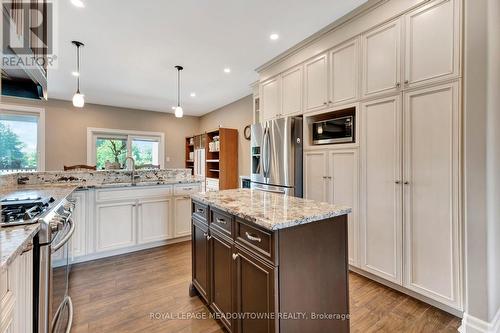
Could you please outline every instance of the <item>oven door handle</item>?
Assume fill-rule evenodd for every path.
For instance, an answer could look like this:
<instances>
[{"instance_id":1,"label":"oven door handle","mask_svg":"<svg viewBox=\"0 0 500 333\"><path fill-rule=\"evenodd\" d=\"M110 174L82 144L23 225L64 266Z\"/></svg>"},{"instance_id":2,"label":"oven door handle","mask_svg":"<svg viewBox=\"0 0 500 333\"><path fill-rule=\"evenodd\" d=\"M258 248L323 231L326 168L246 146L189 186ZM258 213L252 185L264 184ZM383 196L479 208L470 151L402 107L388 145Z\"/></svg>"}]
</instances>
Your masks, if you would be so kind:
<instances>
[{"instance_id":1,"label":"oven door handle","mask_svg":"<svg viewBox=\"0 0 500 333\"><path fill-rule=\"evenodd\" d=\"M57 326L57 323L61 314L62 310L67 303L68 309L68 321L67 326L64 332L66 333L70 333L72 325L73 317L73 305L72 300L70 296L66 296L59 306L54 316L52 323L50 332L55 333L55 330Z\"/></svg>"},{"instance_id":2,"label":"oven door handle","mask_svg":"<svg viewBox=\"0 0 500 333\"><path fill-rule=\"evenodd\" d=\"M64 237L58 244L51 246L51 252L53 253L60 249L71 237L73 234L75 230L75 225L72 219L70 217L67 221L70 225L70 229Z\"/></svg>"}]
</instances>

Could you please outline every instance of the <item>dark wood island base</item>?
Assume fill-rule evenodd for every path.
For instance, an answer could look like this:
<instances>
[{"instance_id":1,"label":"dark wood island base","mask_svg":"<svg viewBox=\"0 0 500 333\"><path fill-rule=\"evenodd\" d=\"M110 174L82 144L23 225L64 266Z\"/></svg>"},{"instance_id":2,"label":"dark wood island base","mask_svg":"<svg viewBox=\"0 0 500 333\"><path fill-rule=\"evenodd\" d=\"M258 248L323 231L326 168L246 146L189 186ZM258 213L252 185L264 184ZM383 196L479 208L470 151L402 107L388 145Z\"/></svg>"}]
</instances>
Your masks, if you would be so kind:
<instances>
[{"instance_id":1,"label":"dark wood island base","mask_svg":"<svg viewBox=\"0 0 500 333\"><path fill-rule=\"evenodd\" d=\"M275 230L271 230L221 209L212 207L209 203L193 200L192 229L192 268L193 278L189 292L190 296L199 296L204 300L214 316L219 319L229 332L246 333L264 333L271 332L298 333L349 332L348 262L347 249L347 218L346 214L287 227Z\"/></svg>"}]
</instances>

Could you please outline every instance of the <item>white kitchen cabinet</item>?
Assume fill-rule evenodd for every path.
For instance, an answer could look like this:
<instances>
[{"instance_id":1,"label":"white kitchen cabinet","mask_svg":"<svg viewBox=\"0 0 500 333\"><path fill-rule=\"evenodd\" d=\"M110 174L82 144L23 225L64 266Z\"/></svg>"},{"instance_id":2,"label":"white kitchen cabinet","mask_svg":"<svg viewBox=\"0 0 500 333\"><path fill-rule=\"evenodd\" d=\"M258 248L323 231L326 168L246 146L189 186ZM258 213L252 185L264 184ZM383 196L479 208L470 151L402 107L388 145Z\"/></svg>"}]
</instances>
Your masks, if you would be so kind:
<instances>
[{"instance_id":1,"label":"white kitchen cabinet","mask_svg":"<svg viewBox=\"0 0 500 333\"><path fill-rule=\"evenodd\" d=\"M305 112L312 111L327 107L328 105L328 54L325 53L306 62L304 66L304 94Z\"/></svg>"},{"instance_id":2,"label":"white kitchen cabinet","mask_svg":"<svg viewBox=\"0 0 500 333\"><path fill-rule=\"evenodd\" d=\"M26 248L8 267L5 271L1 272L0 310L0 332L4 333L33 332L33 250Z\"/></svg>"},{"instance_id":3,"label":"white kitchen cabinet","mask_svg":"<svg viewBox=\"0 0 500 333\"><path fill-rule=\"evenodd\" d=\"M361 183L362 203L360 225L360 250L361 268L371 273L398 284L402 284L402 201L401 174L402 170L401 143L401 116L400 95L362 104L361 112Z\"/></svg>"},{"instance_id":4,"label":"white kitchen cabinet","mask_svg":"<svg viewBox=\"0 0 500 333\"><path fill-rule=\"evenodd\" d=\"M188 196L181 196L179 197L175 197L174 201L175 209L174 207L175 214L174 233L174 237L178 237L187 236L191 234L191 198Z\"/></svg>"},{"instance_id":5,"label":"white kitchen cabinet","mask_svg":"<svg viewBox=\"0 0 500 333\"><path fill-rule=\"evenodd\" d=\"M96 204L96 218L95 222L96 244L96 252L114 250L135 245L136 239L136 201L124 201L124 202L101 204Z\"/></svg>"},{"instance_id":6,"label":"white kitchen cabinet","mask_svg":"<svg viewBox=\"0 0 500 333\"><path fill-rule=\"evenodd\" d=\"M405 51L405 85L411 86L457 77L459 73L460 53L460 27L459 23L460 9L460 1L456 0L436 0L405 15L406 44Z\"/></svg>"},{"instance_id":7,"label":"white kitchen cabinet","mask_svg":"<svg viewBox=\"0 0 500 333\"><path fill-rule=\"evenodd\" d=\"M281 116L286 116L295 114L299 114L302 112L303 104L302 96L303 96L303 66L299 66L291 69L281 75L281 85L282 89L281 98L281 106L282 104Z\"/></svg>"},{"instance_id":8,"label":"white kitchen cabinet","mask_svg":"<svg viewBox=\"0 0 500 333\"><path fill-rule=\"evenodd\" d=\"M459 87L456 83L406 93L404 97L404 147L403 151L404 161L404 194L404 251L405 255L404 276L404 286L421 294L453 307L459 307L461 303L460 292L459 255L460 251L459 196L460 191L459 180L460 152Z\"/></svg>"},{"instance_id":9,"label":"white kitchen cabinet","mask_svg":"<svg viewBox=\"0 0 500 333\"><path fill-rule=\"evenodd\" d=\"M326 202L328 201L327 181L328 181L328 155L326 151L312 151L304 153L304 160L303 164L304 168L304 198L317 201Z\"/></svg>"},{"instance_id":10,"label":"white kitchen cabinet","mask_svg":"<svg viewBox=\"0 0 500 333\"><path fill-rule=\"evenodd\" d=\"M348 227L349 265L358 266L358 203L359 190L358 186L359 171L357 150L353 149L339 149L337 150L311 151L304 153L304 197L307 199L342 205L346 205L352 208L352 212L348 216Z\"/></svg>"},{"instance_id":11,"label":"white kitchen cabinet","mask_svg":"<svg viewBox=\"0 0 500 333\"><path fill-rule=\"evenodd\" d=\"M280 85L280 75L272 78L261 83L260 92L260 97L262 121L266 121L278 117L281 113L281 108Z\"/></svg>"},{"instance_id":12,"label":"white kitchen cabinet","mask_svg":"<svg viewBox=\"0 0 500 333\"><path fill-rule=\"evenodd\" d=\"M362 35L363 47L363 56L362 87L363 97L369 97L379 94L396 92L400 90L401 86L401 19L397 19L374 29Z\"/></svg>"},{"instance_id":13,"label":"white kitchen cabinet","mask_svg":"<svg viewBox=\"0 0 500 333\"><path fill-rule=\"evenodd\" d=\"M71 256L70 254L71 259L83 256L87 254L87 246L86 242L87 238L86 236L87 232L87 195L88 191L77 191L72 194L71 199L75 201L75 207L72 214L72 219L75 225L75 230L73 235L71 239Z\"/></svg>"},{"instance_id":14,"label":"white kitchen cabinet","mask_svg":"<svg viewBox=\"0 0 500 333\"><path fill-rule=\"evenodd\" d=\"M139 244L143 244L156 241L164 240L170 238L172 234L170 230L172 207L171 198L166 199L145 199L139 200L137 205L138 211L138 235L137 239Z\"/></svg>"},{"instance_id":15,"label":"white kitchen cabinet","mask_svg":"<svg viewBox=\"0 0 500 333\"><path fill-rule=\"evenodd\" d=\"M329 152L329 202L333 204L350 206L353 210L348 216L348 253L349 265L358 266L358 235L359 231L358 220L358 198L359 194L358 181L359 177L358 156L357 150L333 150Z\"/></svg>"},{"instance_id":16,"label":"white kitchen cabinet","mask_svg":"<svg viewBox=\"0 0 500 333\"><path fill-rule=\"evenodd\" d=\"M359 39L356 38L337 47L330 51L330 94L329 103L334 104L334 105L356 101L359 96L358 92L359 88Z\"/></svg>"}]
</instances>

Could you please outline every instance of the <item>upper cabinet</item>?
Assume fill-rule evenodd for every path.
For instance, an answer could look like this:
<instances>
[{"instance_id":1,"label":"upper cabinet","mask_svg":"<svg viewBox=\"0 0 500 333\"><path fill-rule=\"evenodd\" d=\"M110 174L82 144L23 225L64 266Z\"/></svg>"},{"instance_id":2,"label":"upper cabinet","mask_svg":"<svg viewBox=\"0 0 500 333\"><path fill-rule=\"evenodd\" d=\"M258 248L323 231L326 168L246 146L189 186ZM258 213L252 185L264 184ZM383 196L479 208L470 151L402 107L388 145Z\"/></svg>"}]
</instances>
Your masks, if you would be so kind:
<instances>
[{"instance_id":1,"label":"upper cabinet","mask_svg":"<svg viewBox=\"0 0 500 333\"><path fill-rule=\"evenodd\" d=\"M376 94L396 92L400 89L401 85L401 54L400 50L401 40L401 25L399 19L388 23L366 33L362 36L363 46L363 59L362 92L364 97L368 97Z\"/></svg>"},{"instance_id":2,"label":"upper cabinet","mask_svg":"<svg viewBox=\"0 0 500 333\"><path fill-rule=\"evenodd\" d=\"M328 78L327 74L328 66L328 56L326 53L312 59L305 63L305 97L305 111L313 111L328 106Z\"/></svg>"},{"instance_id":3,"label":"upper cabinet","mask_svg":"<svg viewBox=\"0 0 500 333\"><path fill-rule=\"evenodd\" d=\"M329 104L337 104L351 102L357 100L359 96L358 92L359 82L358 78L359 76L359 39L357 38L341 45L330 51L330 76L330 89Z\"/></svg>"},{"instance_id":4,"label":"upper cabinet","mask_svg":"<svg viewBox=\"0 0 500 333\"><path fill-rule=\"evenodd\" d=\"M406 43L405 58L405 85L410 86L418 85L429 82L451 78L458 76L460 59L459 54L460 43L459 6L459 2L455 0L439 0L431 2L427 5L417 9L405 16Z\"/></svg>"},{"instance_id":5,"label":"upper cabinet","mask_svg":"<svg viewBox=\"0 0 500 333\"><path fill-rule=\"evenodd\" d=\"M266 81L261 84L260 91L261 113L261 117L262 121L266 121L275 118L281 114L280 91L280 81L279 75Z\"/></svg>"},{"instance_id":6,"label":"upper cabinet","mask_svg":"<svg viewBox=\"0 0 500 333\"><path fill-rule=\"evenodd\" d=\"M281 97L282 111L282 115L285 116L294 114L298 114L302 112L302 105L303 83L303 66L298 66L282 74L281 79L282 92Z\"/></svg>"}]
</instances>

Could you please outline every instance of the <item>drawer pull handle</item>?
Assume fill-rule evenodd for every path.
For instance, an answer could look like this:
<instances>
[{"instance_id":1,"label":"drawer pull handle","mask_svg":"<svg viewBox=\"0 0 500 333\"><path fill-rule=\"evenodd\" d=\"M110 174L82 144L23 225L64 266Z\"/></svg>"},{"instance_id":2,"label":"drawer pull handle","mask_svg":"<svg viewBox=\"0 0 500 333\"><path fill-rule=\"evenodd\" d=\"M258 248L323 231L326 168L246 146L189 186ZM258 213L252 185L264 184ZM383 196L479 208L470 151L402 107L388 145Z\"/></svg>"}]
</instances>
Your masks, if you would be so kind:
<instances>
[{"instance_id":1,"label":"drawer pull handle","mask_svg":"<svg viewBox=\"0 0 500 333\"><path fill-rule=\"evenodd\" d=\"M204 237L208 237L208 233L206 232L204 232L203 235Z\"/></svg>"},{"instance_id":2,"label":"drawer pull handle","mask_svg":"<svg viewBox=\"0 0 500 333\"><path fill-rule=\"evenodd\" d=\"M239 255L235 253L233 253L232 256L233 260L236 260L237 259Z\"/></svg>"},{"instance_id":3,"label":"drawer pull handle","mask_svg":"<svg viewBox=\"0 0 500 333\"><path fill-rule=\"evenodd\" d=\"M206 238L207 241L209 241L212 237L213 236L207 235Z\"/></svg>"},{"instance_id":4,"label":"drawer pull handle","mask_svg":"<svg viewBox=\"0 0 500 333\"><path fill-rule=\"evenodd\" d=\"M200 208L199 209L198 207L197 212L203 214L204 213L204 209Z\"/></svg>"},{"instance_id":5,"label":"drawer pull handle","mask_svg":"<svg viewBox=\"0 0 500 333\"><path fill-rule=\"evenodd\" d=\"M217 218L216 221L217 223L224 224L224 225L227 224L227 223L228 222L223 219Z\"/></svg>"},{"instance_id":6,"label":"drawer pull handle","mask_svg":"<svg viewBox=\"0 0 500 333\"><path fill-rule=\"evenodd\" d=\"M184 190L189 191L193 189L192 187L187 187L189 188L184 188Z\"/></svg>"},{"instance_id":7,"label":"drawer pull handle","mask_svg":"<svg viewBox=\"0 0 500 333\"><path fill-rule=\"evenodd\" d=\"M250 240L253 241L259 242L260 243L262 241L260 237L253 235L248 232L245 232L246 237Z\"/></svg>"}]
</instances>

